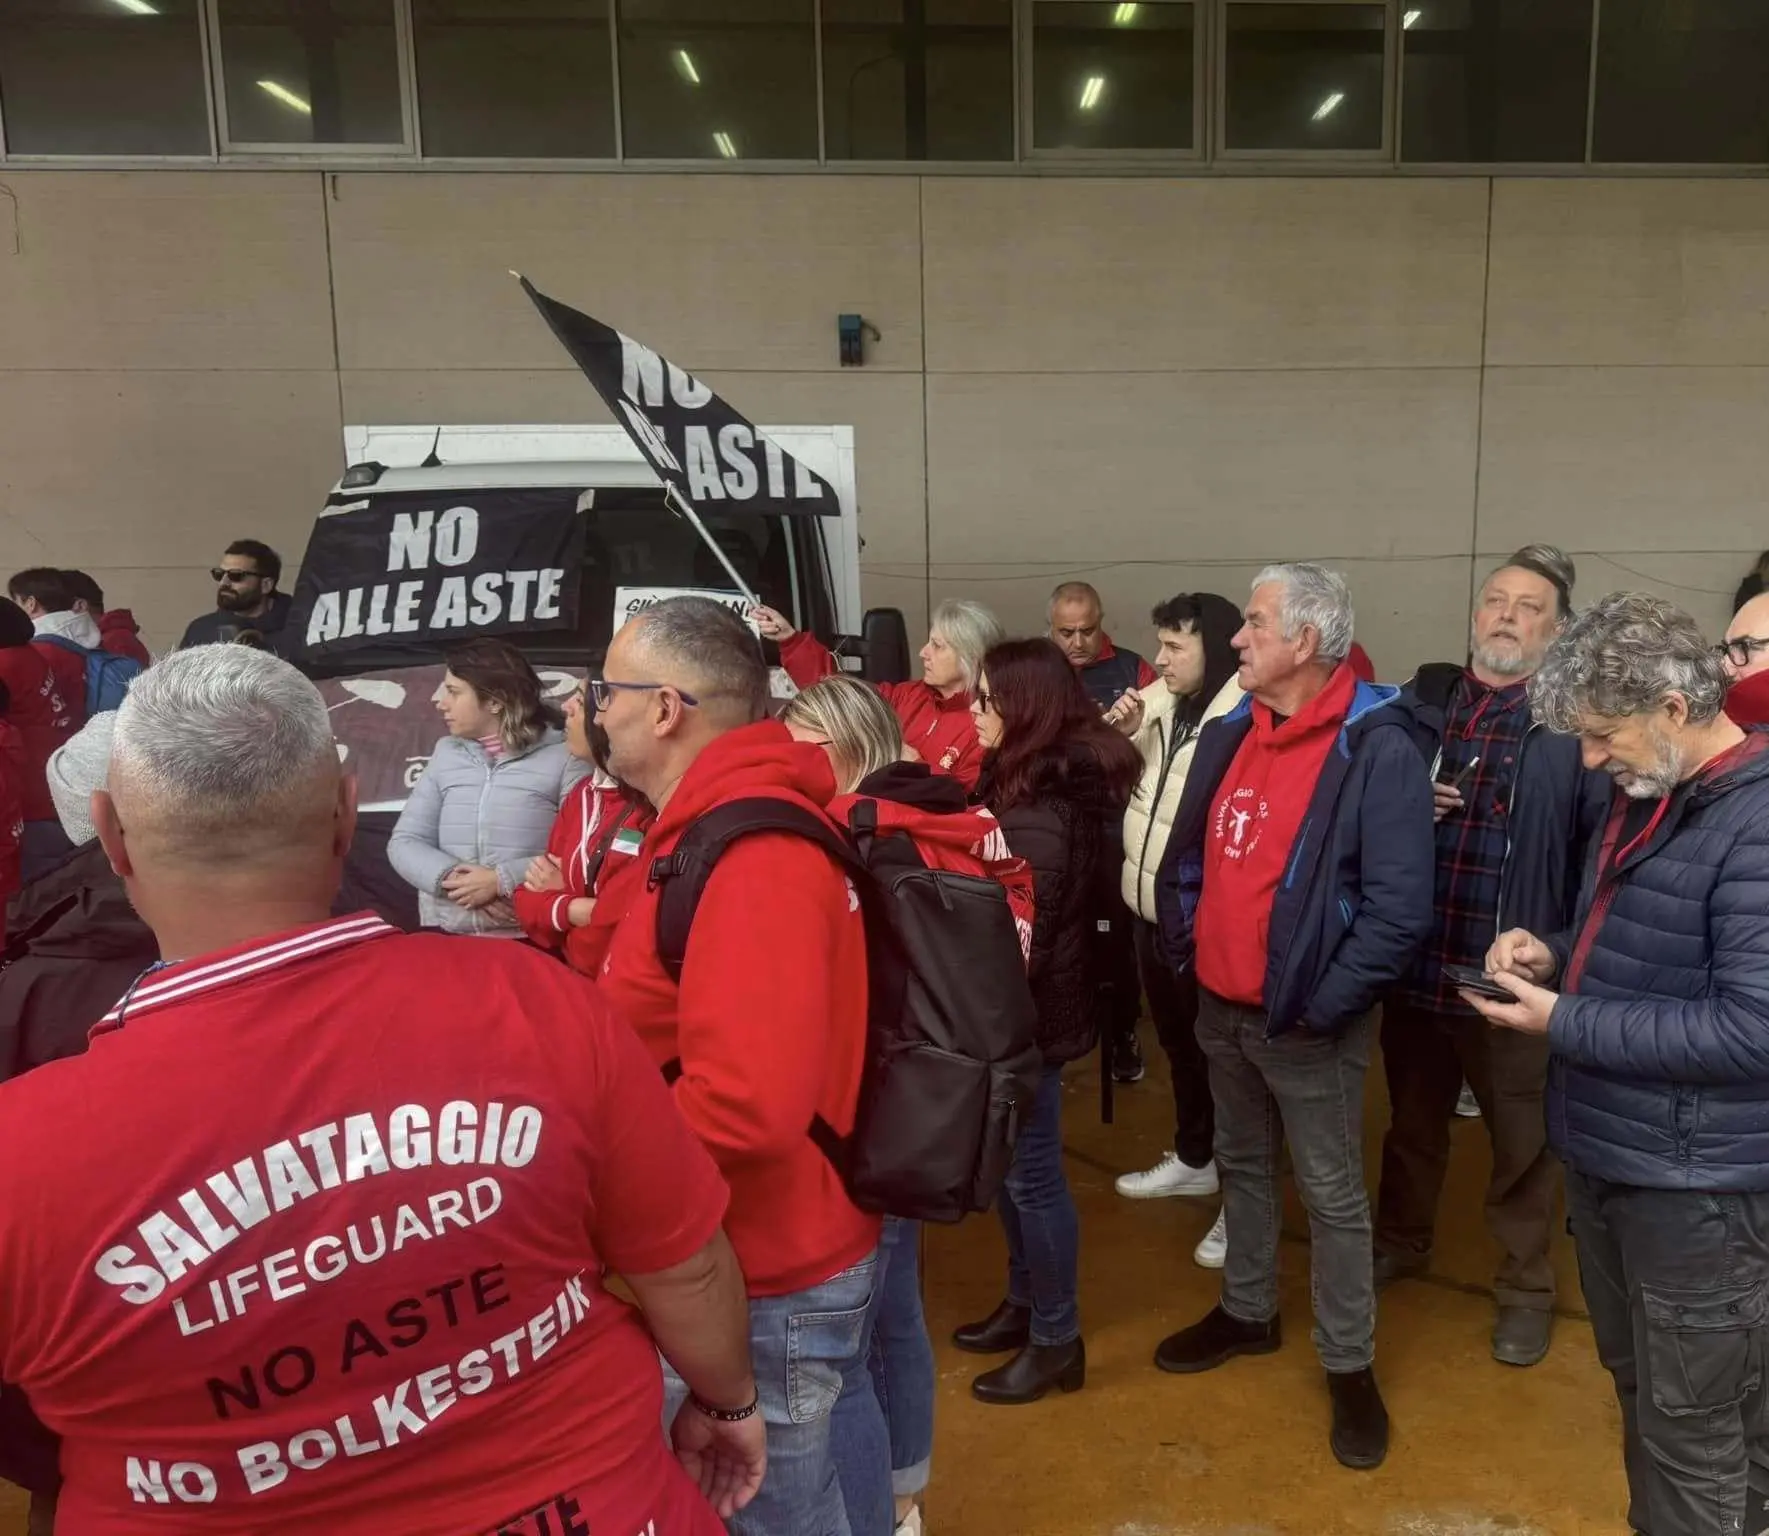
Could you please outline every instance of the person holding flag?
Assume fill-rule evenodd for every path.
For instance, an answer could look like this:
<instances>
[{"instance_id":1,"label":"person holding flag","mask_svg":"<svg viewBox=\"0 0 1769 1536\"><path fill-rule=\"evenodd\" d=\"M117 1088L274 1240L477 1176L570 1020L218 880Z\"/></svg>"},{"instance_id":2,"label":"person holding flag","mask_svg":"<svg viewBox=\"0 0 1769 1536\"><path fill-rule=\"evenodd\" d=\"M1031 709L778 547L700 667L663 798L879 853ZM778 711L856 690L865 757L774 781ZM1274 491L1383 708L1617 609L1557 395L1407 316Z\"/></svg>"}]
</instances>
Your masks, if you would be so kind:
<instances>
[{"instance_id":1,"label":"person holding flag","mask_svg":"<svg viewBox=\"0 0 1769 1536\"><path fill-rule=\"evenodd\" d=\"M984 654L1006 636L994 614L976 602L949 599L935 609L928 639L919 654L924 674L920 680L875 685L900 721L906 746L936 773L952 775L967 791L975 789L984 756L975 732L971 711L972 697ZM804 688L838 672L836 657L811 634L797 630L780 612L760 604L752 611L762 636L779 644L782 665L797 687Z\"/></svg>"}]
</instances>

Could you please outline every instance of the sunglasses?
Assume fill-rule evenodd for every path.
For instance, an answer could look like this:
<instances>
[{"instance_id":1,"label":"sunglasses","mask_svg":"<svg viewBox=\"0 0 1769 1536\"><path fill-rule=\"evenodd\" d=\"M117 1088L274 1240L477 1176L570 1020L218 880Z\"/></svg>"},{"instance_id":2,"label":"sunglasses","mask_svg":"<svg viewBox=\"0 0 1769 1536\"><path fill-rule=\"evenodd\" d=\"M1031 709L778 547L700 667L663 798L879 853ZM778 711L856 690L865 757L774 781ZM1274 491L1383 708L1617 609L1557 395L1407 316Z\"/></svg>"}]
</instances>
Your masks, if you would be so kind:
<instances>
[{"instance_id":1,"label":"sunglasses","mask_svg":"<svg viewBox=\"0 0 1769 1536\"><path fill-rule=\"evenodd\" d=\"M978 689L974 692L972 696L975 707L982 713L997 712L997 696L987 691Z\"/></svg>"},{"instance_id":2,"label":"sunglasses","mask_svg":"<svg viewBox=\"0 0 1769 1536\"><path fill-rule=\"evenodd\" d=\"M603 679L589 679L585 685L596 710L600 712L609 709L616 691L630 691L634 692L653 691L668 687L674 689L684 705L695 708L699 702L696 697L670 684L611 681Z\"/></svg>"},{"instance_id":3,"label":"sunglasses","mask_svg":"<svg viewBox=\"0 0 1769 1536\"><path fill-rule=\"evenodd\" d=\"M210 572L212 581L218 584L225 582L234 585L241 585L252 580L260 579L261 573L254 570L229 570L221 568L212 568Z\"/></svg>"},{"instance_id":4,"label":"sunglasses","mask_svg":"<svg viewBox=\"0 0 1769 1536\"><path fill-rule=\"evenodd\" d=\"M1743 636L1717 644L1713 649L1715 654L1727 657L1740 668L1750 665L1754 655L1758 651L1769 647L1769 637L1754 637Z\"/></svg>"}]
</instances>

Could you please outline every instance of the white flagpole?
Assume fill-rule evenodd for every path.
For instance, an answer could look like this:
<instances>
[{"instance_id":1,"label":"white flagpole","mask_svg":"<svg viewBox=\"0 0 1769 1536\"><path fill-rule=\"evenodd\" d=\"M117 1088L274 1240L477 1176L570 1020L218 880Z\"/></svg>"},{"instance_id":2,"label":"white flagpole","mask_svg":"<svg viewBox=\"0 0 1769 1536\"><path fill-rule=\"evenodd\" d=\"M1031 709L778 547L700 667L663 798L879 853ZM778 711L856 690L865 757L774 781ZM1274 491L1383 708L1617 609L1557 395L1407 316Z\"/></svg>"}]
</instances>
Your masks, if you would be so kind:
<instances>
[{"instance_id":1,"label":"white flagpole","mask_svg":"<svg viewBox=\"0 0 1769 1536\"><path fill-rule=\"evenodd\" d=\"M666 501L688 520L699 537L716 558L736 587L753 607L760 606L758 597L738 573L727 553L710 533L687 497L679 493L674 483L666 477L659 477L664 479Z\"/></svg>"}]
</instances>

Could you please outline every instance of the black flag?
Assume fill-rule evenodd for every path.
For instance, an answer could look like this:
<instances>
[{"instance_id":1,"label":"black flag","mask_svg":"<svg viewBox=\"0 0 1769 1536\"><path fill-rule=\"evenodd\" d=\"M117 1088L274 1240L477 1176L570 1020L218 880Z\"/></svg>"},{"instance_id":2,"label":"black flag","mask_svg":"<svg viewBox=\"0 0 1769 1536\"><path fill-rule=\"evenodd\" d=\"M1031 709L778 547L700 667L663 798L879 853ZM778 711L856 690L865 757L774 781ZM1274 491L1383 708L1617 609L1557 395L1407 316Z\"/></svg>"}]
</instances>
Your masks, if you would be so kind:
<instances>
[{"instance_id":1,"label":"black flag","mask_svg":"<svg viewBox=\"0 0 1769 1536\"><path fill-rule=\"evenodd\" d=\"M520 283L559 340L667 486L700 510L837 517L841 508L830 484L766 437L709 388L650 349L606 325L537 291L524 277Z\"/></svg>"}]
</instances>

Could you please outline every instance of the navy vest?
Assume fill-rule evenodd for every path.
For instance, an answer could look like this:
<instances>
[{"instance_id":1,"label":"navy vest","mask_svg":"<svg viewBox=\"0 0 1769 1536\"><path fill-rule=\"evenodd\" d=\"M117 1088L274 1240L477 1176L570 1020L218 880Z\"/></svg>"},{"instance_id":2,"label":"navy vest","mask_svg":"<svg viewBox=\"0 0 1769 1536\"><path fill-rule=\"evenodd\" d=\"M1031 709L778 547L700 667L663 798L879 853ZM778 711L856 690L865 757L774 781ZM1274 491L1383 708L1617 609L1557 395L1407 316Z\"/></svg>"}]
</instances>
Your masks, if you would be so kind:
<instances>
[{"instance_id":1,"label":"navy vest","mask_svg":"<svg viewBox=\"0 0 1769 1536\"><path fill-rule=\"evenodd\" d=\"M1098 660L1081 669L1080 676L1084 689L1102 712L1114 705L1125 692L1138 686L1138 679L1143 663L1142 657L1131 651L1118 648L1110 658Z\"/></svg>"}]
</instances>

